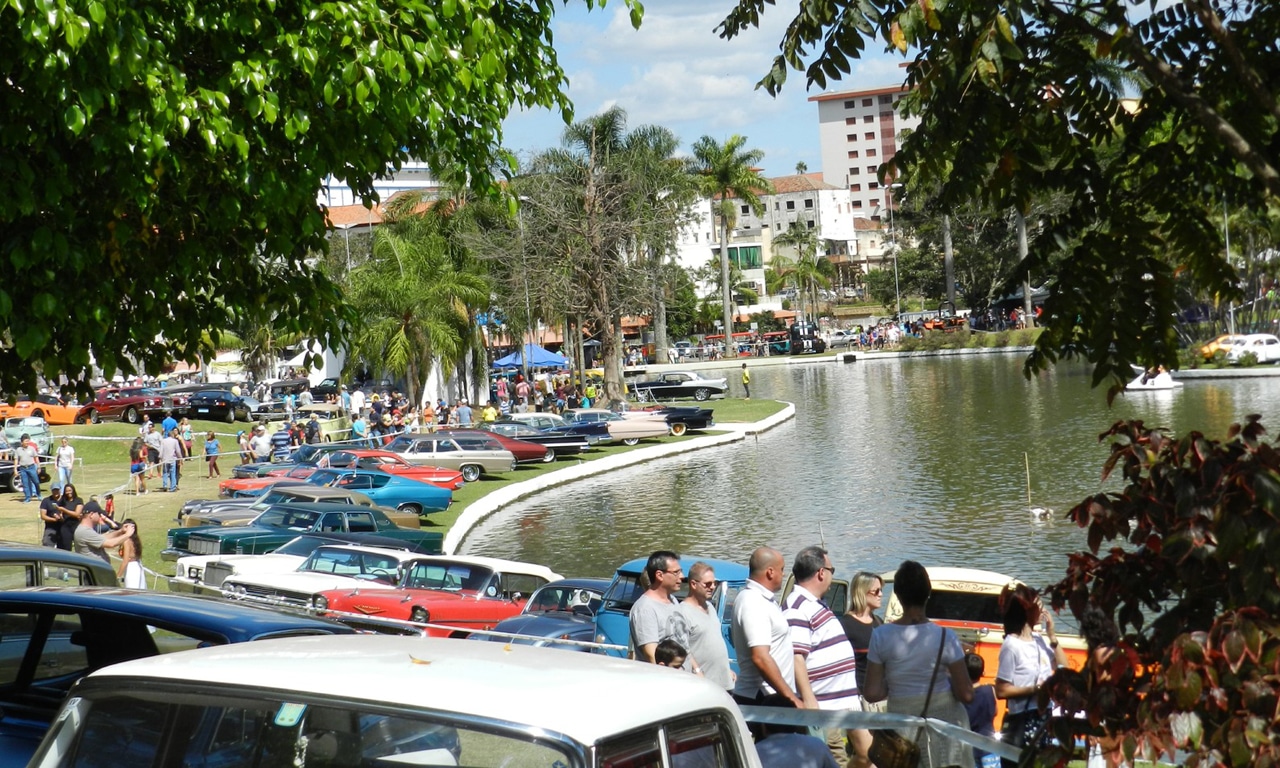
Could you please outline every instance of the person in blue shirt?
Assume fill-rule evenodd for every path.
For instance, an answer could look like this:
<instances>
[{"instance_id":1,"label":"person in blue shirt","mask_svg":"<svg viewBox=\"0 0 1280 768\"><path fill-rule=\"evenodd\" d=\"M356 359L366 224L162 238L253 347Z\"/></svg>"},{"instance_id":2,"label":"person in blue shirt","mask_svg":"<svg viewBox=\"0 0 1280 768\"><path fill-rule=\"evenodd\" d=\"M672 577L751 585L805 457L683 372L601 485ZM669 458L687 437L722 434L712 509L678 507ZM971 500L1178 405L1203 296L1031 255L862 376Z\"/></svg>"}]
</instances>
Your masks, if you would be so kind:
<instances>
[{"instance_id":1,"label":"person in blue shirt","mask_svg":"<svg viewBox=\"0 0 1280 768\"><path fill-rule=\"evenodd\" d=\"M272 461L285 461L291 452L292 440L292 436L290 432L288 422L281 422L277 431L271 437L271 441Z\"/></svg>"},{"instance_id":2,"label":"person in blue shirt","mask_svg":"<svg viewBox=\"0 0 1280 768\"><path fill-rule=\"evenodd\" d=\"M466 399L461 400L456 408L457 420L460 426L467 427L473 424L473 413Z\"/></svg>"},{"instance_id":3,"label":"person in blue shirt","mask_svg":"<svg viewBox=\"0 0 1280 768\"><path fill-rule=\"evenodd\" d=\"M973 685L973 698L971 702L964 704L969 720L970 731L995 739L994 720L996 712L996 699L993 685L978 685L985 671L985 662L982 656L975 653L968 653L965 658L966 668ZM980 768L987 768L1000 765L1000 758L974 747L974 764Z\"/></svg>"},{"instance_id":4,"label":"person in blue shirt","mask_svg":"<svg viewBox=\"0 0 1280 768\"><path fill-rule=\"evenodd\" d=\"M166 415L162 422L161 428L162 430L162 435L167 436L171 434L174 429L178 427L178 421L173 417L171 413L166 412Z\"/></svg>"},{"instance_id":5,"label":"person in blue shirt","mask_svg":"<svg viewBox=\"0 0 1280 768\"><path fill-rule=\"evenodd\" d=\"M351 426L351 436L358 446L366 446L368 442L368 429L363 416L357 416Z\"/></svg>"}]
</instances>

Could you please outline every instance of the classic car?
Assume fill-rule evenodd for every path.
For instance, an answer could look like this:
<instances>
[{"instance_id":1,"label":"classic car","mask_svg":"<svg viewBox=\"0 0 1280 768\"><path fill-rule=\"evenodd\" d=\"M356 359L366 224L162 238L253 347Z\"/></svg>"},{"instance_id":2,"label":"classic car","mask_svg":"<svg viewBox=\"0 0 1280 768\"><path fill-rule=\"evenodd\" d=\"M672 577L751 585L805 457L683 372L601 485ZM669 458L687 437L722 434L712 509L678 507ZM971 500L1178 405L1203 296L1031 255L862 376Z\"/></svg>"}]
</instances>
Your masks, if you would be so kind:
<instances>
[{"instance_id":1,"label":"classic car","mask_svg":"<svg viewBox=\"0 0 1280 768\"><path fill-rule=\"evenodd\" d=\"M21 477L16 468L12 453L12 446L4 437L0 435L0 489L8 489L15 493L23 493L23 488ZM40 464L39 473L40 482L45 483L50 479L47 469L50 465L48 463Z\"/></svg>"},{"instance_id":2,"label":"classic car","mask_svg":"<svg viewBox=\"0 0 1280 768\"><path fill-rule=\"evenodd\" d=\"M394 453L382 450L349 448L321 456L318 463L319 467L377 470L391 474L430 483L449 490L457 490L463 487L465 482L460 472L451 469L411 463Z\"/></svg>"},{"instance_id":3,"label":"classic car","mask_svg":"<svg viewBox=\"0 0 1280 768\"><path fill-rule=\"evenodd\" d=\"M296 570L318 546L348 544L410 551L422 554L440 554L439 545L418 544L382 536L375 533L314 533L297 537L270 553L238 555L190 555L179 558L176 564L174 576L169 579L169 591L211 591L220 594L223 581L233 575L258 575L290 572Z\"/></svg>"},{"instance_id":4,"label":"classic car","mask_svg":"<svg viewBox=\"0 0 1280 768\"><path fill-rule=\"evenodd\" d=\"M166 385L158 388L159 392L170 399L172 405L171 414L176 417L189 416L189 408L190 398L199 392L211 388L209 384L197 383L186 383L184 384Z\"/></svg>"},{"instance_id":5,"label":"classic car","mask_svg":"<svg viewBox=\"0 0 1280 768\"><path fill-rule=\"evenodd\" d=\"M684 399L692 398L698 401L705 401L712 398L721 398L727 395L728 387L726 378L707 379L695 372L687 371L673 371L660 374L656 379L628 384L628 389L644 399L659 400Z\"/></svg>"},{"instance_id":6,"label":"classic car","mask_svg":"<svg viewBox=\"0 0 1280 768\"><path fill-rule=\"evenodd\" d=\"M256 407L255 402L236 395L229 390L207 389L192 394L187 400L186 413L192 419L220 420L233 424L236 420L250 421Z\"/></svg>"},{"instance_id":7,"label":"classic car","mask_svg":"<svg viewBox=\"0 0 1280 768\"><path fill-rule=\"evenodd\" d=\"M310 609L319 594L330 590L356 588L374 590L394 588L401 577L402 572L418 554L406 551L356 545L323 545L314 549L301 564L291 571L271 573L243 573L225 577L221 586L224 594L230 598L262 600Z\"/></svg>"},{"instance_id":8,"label":"classic car","mask_svg":"<svg viewBox=\"0 0 1280 768\"><path fill-rule=\"evenodd\" d=\"M627 418L643 417L654 418L660 418L666 422L672 435L681 436L689 430L703 430L714 426L714 410L707 408L702 408L695 406L663 406L661 407L651 407L635 410L629 410L622 415Z\"/></svg>"},{"instance_id":9,"label":"classic car","mask_svg":"<svg viewBox=\"0 0 1280 768\"><path fill-rule=\"evenodd\" d=\"M1256 357L1258 363L1266 364L1280 362L1280 339L1275 334L1257 333L1242 336L1233 341L1227 352L1227 361L1234 363L1238 363L1243 355L1251 353Z\"/></svg>"},{"instance_id":10,"label":"classic car","mask_svg":"<svg viewBox=\"0 0 1280 768\"><path fill-rule=\"evenodd\" d=\"M213 526L233 526L244 525L275 504L284 503L305 503L338 504L371 507L377 506L369 497L357 492L344 489L335 489L293 480L293 484L274 487L256 497L245 497L220 500L207 500L189 510L180 518L186 527ZM419 527L416 516L409 514L401 515L388 512L393 521L402 527Z\"/></svg>"},{"instance_id":11,"label":"classic car","mask_svg":"<svg viewBox=\"0 0 1280 768\"><path fill-rule=\"evenodd\" d=\"M52 456L54 435L43 418L35 417L12 417L4 420L3 433L4 438L11 446L17 444L24 434L38 446L38 453L42 456Z\"/></svg>"},{"instance_id":12,"label":"classic car","mask_svg":"<svg viewBox=\"0 0 1280 768\"><path fill-rule=\"evenodd\" d=\"M604 596L603 602L596 614L596 639L600 642L626 647L630 642L630 610L636 599L644 592L643 573L647 559L641 558L620 565ZM736 669L736 655L730 635L733 603L739 591L745 586L748 575L747 566L734 562L686 555L679 560L686 573L697 561L705 562L711 566L719 583L710 600L721 622L722 633L730 659ZM625 657L626 650L608 649L607 654ZM682 600L688 593L687 579L677 596Z\"/></svg>"},{"instance_id":13,"label":"classic car","mask_svg":"<svg viewBox=\"0 0 1280 768\"><path fill-rule=\"evenodd\" d=\"M495 422L481 423L478 428L483 430L528 442L539 444L551 450L551 458L544 457L543 461L550 461L559 456L580 454L589 448L589 442L584 435L559 433L545 430L514 420L501 420Z\"/></svg>"},{"instance_id":14,"label":"classic car","mask_svg":"<svg viewBox=\"0 0 1280 768\"><path fill-rule=\"evenodd\" d=\"M490 629L501 620L520 613L528 597L542 585L562 577L544 566L485 557L418 557L405 565L401 579L394 589L342 589L325 592L317 597L314 607L320 612L361 628L402 631L404 622L438 625L423 628L424 634L430 636L464 636L467 629Z\"/></svg>"},{"instance_id":15,"label":"classic car","mask_svg":"<svg viewBox=\"0 0 1280 768\"><path fill-rule=\"evenodd\" d=\"M443 533L398 527L382 510L367 507L320 503L274 504L246 526L213 526L170 529L167 534L167 547L160 554L165 561L175 561L186 554L254 554L271 552L301 534L312 532L372 532L420 545L442 546Z\"/></svg>"},{"instance_id":16,"label":"classic car","mask_svg":"<svg viewBox=\"0 0 1280 768\"><path fill-rule=\"evenodd\" d=\"M437 434L446 434L461 438L467 436L479 436L495 441L504 449L511 452L518 463L542 463L554 461L555 457L555 450L543 445L507 436L500 432L478 429L449 429L437 431Z\"/></svg>"},{"instance_id":17,"label":"classic car","mask_svg":"<svg viewBox=\"0 0 1280 768\"><path fill-rule=\"evenodd\" d=\"M281 462L256 462L232 466L232 477L258 477L284 465L314 465L318 462L320 455L326 452L345 449L351 446L327 444L305 444L297 447Z\"/></svg>"},{"instance_id":18,"label":"classic car","mask_svg":"<svg viewBox=\"0 0 1280 768\"><path fill-rule=\"evenodd\" d=\"M5 627L0 646L0 706L5 716L0 721L0 768L24 765L31 757L65 697L79 679L92 671L114 663L205 646L244 642L263 638L320 634L348 634L352 631L343 625L310 617L273 612L211 598L104 587L37 587L0 593L0 626Z\"/></svg>"},{"instance_id":19,"label":"classic car","mask_svg":"<svg viewBox=\"0 0 1280 768\"><path fill-rule=\"evenodd\" d=\"M452 490L410 477L389 474L380 470L351 469L347 470L319 470L317 474L328 471L339 473L330 486L336 490L358 491L369 497L380 507L394 509L399 512L420 515L447 510L453 500Z\"/></svg>"},{"instance_id":20,"label":"classic car","mask_svg":"<svg viewBox=\"0 0 1280 768\"><path fill-rule=\"evenodd\" d=\"M0 400L0 419L28 417L40 418L52 425L73 425L81 407L75 400L67 401L52 394L40 394L32 398L20 399L10 406L6 400Z\"/></svg>"},{"instance_id":21,"label":"classic car","mask_svg":"<svg viewBox=\"0 0 1280 768\"><path fill-rule=\"evenodd\" d=\"M591 446L612 442L613 440L606 424L600 423L572 423L557 414L541 412L533 413L514 413L509 415L508 419L554 434L584 437Z\"/></svg>"},{"instance_id":22,"label":"classic car","mask_svg":"<svg viewBox=\"0 0 1280 768\"><path fill-rule=\"evenodd\" d=\"M560 414L568 421L575 424L603 423L608 430L612 439L616 442L621 442L627 445L635 445L642 439L665 436L670 433L670 428L665 419L629 419L610 410L593 409L567 409Z\"/></svg>"},{"instance_id":23,"label":"classic car","mask_svg":"<svg viewBox=\"0 0 1280 768\"><path fill-rule=\"evenodd\" d=\"M97 391L94 400L82 407L76 417L76 423L98 423L104 418L117 418L127 423L136 424L140 423L144 415L150 415L154 421L160 419L173 408L172 399L157 390L147 387L107 387Z\"/></svg>"},{"instance_id":24,"label":"classic car","mask_svg":"<svg viewBox=\"0 0 1280 768\"><path fill-rule=\"evenodd\" d=\"M165 757L179 755L181 765L209 768L240 766L330 768L417 766L570 766L588 768L612 766L761 768L740 710L723 690L699 677L588 654L571 654L549 649L411 637L303 638L256 642L247 654L237 647L220 647L121 664L90 674L66 703L31 764L32 768L85 768L90 765L154 766L176 764Z\"/></svg>"},{"instance_id":25,"label":"classic car","mask_svg":"<svg viewBox=\"0 0 1280 768\"><path fill-rule=\"evenodd\" d=\"M219 497L224 498L229 498L237 496L238 492L272 485L282 479L304 480L319 468L315 466L301 465L278 465L261 476L246 478L240 478L232 477L219 482Z\"/></svg>"},{"instance_id":26,"label":"classic car","mask_svg":"<svg viewBox=\"0 0 1280 768\"><path fill-rule=\"evenodd\" d=\"M118 582L116 574L111 565L98 558L37 545L5 541L0 541L0 591L52 584L67 586L116 586Z\"/></svg>"},{"instance_id":27,"label":"classic car","mask_svg":"<svg viewBox=\"0 0 1280 768\"><path fill-rule=\"evenodd\" d=\"M835 349L843 347L848 347L856 344L859 335L855 332L841 329L836 329L829 333L826 340L826 344L829 349Z\"/></svg>"},{"instance_id":28,"label":"classic car","mask_svg":"<svg viewBox=\"0 0 1280 768\"><path fill-rule=\"evenodd\" d=\"M609 579L581 578L555 580L543 586L528 599L522 612L495 625L492 634L472 634L469 639L563 648L575 651L590 651L592 647L555 642L567 640L588 643L595 641L594 615L602 603L603 594L609 583Z\"/></svg>"},{"instance_id":29,"label":"classic car","mask_svg":"<svg viewBox=\"0 0 1280 768\"><path fill-rule=\"evenodd\" d=\"M323 379L319 384L310 386L310 393L316 402L322 402L331 395L338 396L342 385L339 379L334 377L329 377Z\"/></svg>"},{"instance_id":30,"label":"classic car","mask_svg":"<svg viewBox=\"0 0 1280 768\"><path fill-rule=\"evenodd\" d=\"M467 482L475 482L483 474L499 474L509 471L515 471L517 462L513 454L503 448L488 434L452 436L446 434L420 433L397 437L387 446L387 450L397 454L411 463L444 467L458 470Z\"/></svg>"},{"instance_id":31,"label":"classic car","mask_svg":"<svg viewBox=\"0 0 1280 768\"><path fill-rule=\"evenodd\" d=\"M296 411L296 418L304 423L308 421L311 414L316 414L320 425L322 442L342 441L349 438L350 428L350 421L347 413L338 403L313 403L308 405L300 406Z\"/></svg>"}]
</instances>

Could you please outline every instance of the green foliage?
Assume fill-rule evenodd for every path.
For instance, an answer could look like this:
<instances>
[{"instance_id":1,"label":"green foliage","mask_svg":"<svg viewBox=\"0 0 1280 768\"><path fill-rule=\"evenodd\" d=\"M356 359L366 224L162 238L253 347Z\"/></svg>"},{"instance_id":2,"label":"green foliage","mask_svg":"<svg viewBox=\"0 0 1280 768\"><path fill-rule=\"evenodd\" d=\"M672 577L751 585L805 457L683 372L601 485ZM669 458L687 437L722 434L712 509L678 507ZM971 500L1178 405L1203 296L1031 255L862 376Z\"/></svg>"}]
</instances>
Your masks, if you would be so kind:
<instances>
[{"instance_id":1,"label":"green foliage","mask_svg":"<svg viewBox=\"0 0 1280 768\"><path fill-rule=\"evenodd\" d=\"M891 267L869 271L865 278L865 283L868 296L881 305L889 312L895 312L898 294L893 271Z\"/></svg>"},{"instance_id":2,"label":"green foliage","mask_svg":"<svg viewBox=\"0 0 1280 768\"><path fill-rule=\"evenodd\" d=\"M1070 555L1066 578L1050 589L1054 609L1068 606L1079 619L1091 605L1114 619L1125 635L1110 665L1113 684L1091 691L1071 708L1087 711L1090 720L1109 735L1128 742L1139 751L1189 752L1188 765L1274 765L1280 757L1280 722L1274 719L1280 688L1275 669L1280 660L1280 581L1277 558L1280 548L1280 456L1256 416L1232 426L1225 441L1212 440L1195 431L1179 439L1135 421L1117 423L1099 438L1112 444L1102 478L1117 474L1122 489L1085 498L1067 516L1087 531L1088 551Z\"/></svg>"},{"instance_id":3,"label":"green foliage","mask_svg":"<svg viewBox=\"0 0 1280 768\"><path fill-rule=\"evenodd\" d=\"M1255 367L1258 363L1258 358L1255 352L1243 352L1238 358L1236 362L1240 367L1244 368Z\"/></svg>"},{"instance_id":4,"label":"green foliage","mask_svg":"<svg viewBox=\"0 0 1280 768\"><path fill-rule=\"evenodd\" d=\"M546 106L571 116L564 77L551 44L552 4L505 0L433 3L356 1L340 3L161 3L154 0L74 0L70 2L0 4L0 114L4 114L0 260L0 390L33 390L37 373L87 378L92 361L109 375L139 367L156 374L164 363L212 351L200 341L204 331L276 318L287 332L338 343L355 321L334 284L306 260L325 248L325 218L316 201L326 177L334 173L368 202L374 178L414 157L463 170L480 189L512 163L499 148L502 122L513 107ZM642 6L629 0L636 21Z\"/></svg>"},{"instance_id":5,"label":"green foliage","mask_svg":"<svg viewBox=\"0 0 1280 768\"><path fill-rule=\"evenodd\" d=\"M780 43L781 52L760 84L772 94L784 85L789 69L804 70L808 84L823 87L851 70L849 62L867 48L896 50L908 57L902 110L922 120L881 174L882 179L937 179L940 210L955 211L975 200L993 210L1014 209L1030 215L1034 200L1061 195L1062 208L1030 222L1030 256L1014 268L1014 278L1051 282L1051 294L1040 322L1048 327L1027 363L1030 371L1065 355L1081 355L1094 364L1095 382L1130 379L1130 363L1175 365L1178 345L1175 329L1179 280L1186 280L1197 294L1228 300L1241 297L1234 266L1224 258L1220 223L1224 198L1231 209L1261 212L1280 195L1276 153L1280 113L1271 79L1280 68L1280 3L1211 1L1135 4L1126 0L1100 0L1090 3L873 0L802 0ZM759 24L768 4L760 0L740 0L719 28L729 38Z\"/></svg>"}]
</instances>

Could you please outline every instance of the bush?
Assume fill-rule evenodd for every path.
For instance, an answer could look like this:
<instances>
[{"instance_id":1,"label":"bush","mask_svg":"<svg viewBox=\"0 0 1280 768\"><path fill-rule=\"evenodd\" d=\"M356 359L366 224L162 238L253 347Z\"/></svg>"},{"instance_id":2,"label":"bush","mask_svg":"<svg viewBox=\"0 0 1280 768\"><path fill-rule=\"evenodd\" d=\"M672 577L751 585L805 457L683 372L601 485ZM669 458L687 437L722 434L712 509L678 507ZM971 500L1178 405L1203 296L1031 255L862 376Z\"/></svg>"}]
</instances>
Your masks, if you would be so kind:
<instances>
[{"instance_id":1,"label":"bush","mask_svg":"<svg viewBox=\"0 0 1280 768\"><path fill-rule=\"evenodd\" d=\"M1240 367L1248 368L1256 366L1258 363L1258 358L1256 354L1252 352L1243 352L1236 361Z\"/></svg>"}]
</instances>

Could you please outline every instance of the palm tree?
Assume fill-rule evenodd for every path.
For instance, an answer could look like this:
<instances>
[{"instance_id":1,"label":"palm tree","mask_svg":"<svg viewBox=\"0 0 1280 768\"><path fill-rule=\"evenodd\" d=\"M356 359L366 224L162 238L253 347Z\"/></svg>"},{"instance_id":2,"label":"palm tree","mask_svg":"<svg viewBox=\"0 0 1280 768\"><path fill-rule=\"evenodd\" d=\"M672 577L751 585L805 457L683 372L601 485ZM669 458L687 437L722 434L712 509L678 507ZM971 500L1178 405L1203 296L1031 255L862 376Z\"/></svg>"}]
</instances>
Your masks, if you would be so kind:
<instances>
[{"instance_id":1,"label":"palm tree","mask_svg":"<svg viewBox=\"0 0 1280 768\"><path fill-rule=\"evenodd\" d=\"M786 232L776 237L774 242L794 249L797 257L793 260L782 257L775 257L774 263L777 270L794 281L802 296L808 296L814 316L811 320L816 320L819 287L829 288L831 284L823 269L823 261L829 266L830 262L824 259L820 260L817 255L818 243L816 232L799 221L793 221Z\"/></svg>"},{"instance_id":2,"label":"palm tree","mask_svg":"<svg viewBox=\"0 0 1280 768\"><path fill-rule=\"evenodd\" d=\"M489 284L480 271L456 264L437 221L423 216L411 216L377 231L371 259L351 273L350 301L365 322L353 339L350 361L364 360L371 368L386 370L406 379L409 401L417 403L417 394L438 358L448 369L464 358L474 344L474 307L487 305Z\"/></svg>"},{"instance_id":3,"label":"palm tree","mask_svg":"<svg viewBox=\"0 0 1280 768\"><path fill-rule=\"evenodd\" d=\"M692 149L695 160L695 171L702 194L710 199L714 216L718 213L720 221L720 259L723 320L727 339L731 338L734 328L731 310L732 303L727 240L728 232L736 218L734 199L739 200L758 212L763 208L759 195L772 192L772 187L755 166L763 159L764 153L759 149L745 150L746 138L735 134L722 144L709 136L703 136L693 144ZM726 356L736 356L736 351L731 344L726 344Z\"/></svg>"}]
</instances>

